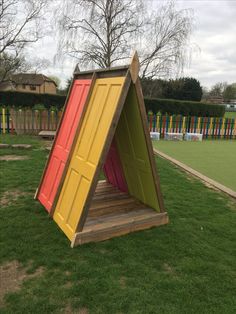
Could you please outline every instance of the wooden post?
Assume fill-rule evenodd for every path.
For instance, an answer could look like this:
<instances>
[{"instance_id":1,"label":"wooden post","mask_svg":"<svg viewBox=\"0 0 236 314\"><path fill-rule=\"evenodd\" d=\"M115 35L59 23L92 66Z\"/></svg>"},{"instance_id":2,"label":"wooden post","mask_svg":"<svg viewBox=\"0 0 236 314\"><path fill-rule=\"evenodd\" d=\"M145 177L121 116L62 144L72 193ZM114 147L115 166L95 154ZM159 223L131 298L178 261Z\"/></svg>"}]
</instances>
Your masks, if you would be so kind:
<instances>
[{"instance_id":1,"label":"wooden post","mask_svg":"<svg viewBox=\"0 0 236 314\"><path fill-rule=\"evenodd\" d=\"M5 108L2 108L2 133L5 134L6 132L6 125L5 112Z\"/></svg>"}]
</instances>

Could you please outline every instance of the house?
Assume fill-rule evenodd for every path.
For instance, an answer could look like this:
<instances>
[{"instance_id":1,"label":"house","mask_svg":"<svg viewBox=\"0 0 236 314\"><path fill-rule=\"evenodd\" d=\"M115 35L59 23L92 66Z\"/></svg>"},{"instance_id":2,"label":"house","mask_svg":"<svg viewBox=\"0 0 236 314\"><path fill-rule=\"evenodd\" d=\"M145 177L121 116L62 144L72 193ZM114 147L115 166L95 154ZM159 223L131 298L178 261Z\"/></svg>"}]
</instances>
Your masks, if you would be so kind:
<instances>
[{"instance_id":1,"label":"house","mask_svg":"<svg viewBox=\"0 0 236 314\"><path fill-rule=\"evenodd\" d=\"M222 104L224 100L222 96L209 96L204 99L202 100L205 102L213 104Z\"/></svg>"},{"instance_id":2,"label":"house","mask_svg":"<svg viewBox=\"0 0 236 314\"><path fill-rule=\"evenodd\" d=\"M0 90L5 91L10 91L29 92L43 94L56 94L56 91L57 85L54 80L53 80L46 76L42 74L30 73L18 73L20 74L16 74L12 75L11 80L10 82L5 82L0 85Z\"/></svg>"}]
</instances>

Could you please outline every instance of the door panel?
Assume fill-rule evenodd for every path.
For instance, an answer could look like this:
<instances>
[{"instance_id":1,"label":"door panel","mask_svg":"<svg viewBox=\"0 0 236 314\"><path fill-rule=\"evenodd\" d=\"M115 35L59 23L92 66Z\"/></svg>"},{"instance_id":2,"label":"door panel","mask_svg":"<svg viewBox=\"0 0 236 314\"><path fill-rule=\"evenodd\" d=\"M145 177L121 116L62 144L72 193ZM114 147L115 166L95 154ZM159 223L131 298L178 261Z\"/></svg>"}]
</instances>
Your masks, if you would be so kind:
<instances>
[{"instance_id":1,"label":"door panel","mask_svg":"<svg viewBox=\"0 0 236 314\"><path fill-rule=\"evenodd\" d=\"M149 159L147 146L143 129L135 87L132 85L130 88L115 134L115 138L121 162L130 194L145 204L159 211L160 211L155 186L151 165Z\"/></svg>"},{"instance_id":2,"label":"door panel","mask_svg":"<svg viewBox=\"0 0 236 314\"><path fill-rule=\"evenodd\" d=\"M118 188L122 191L124 192L128 192L128 190L121 163L117 149L116 144L114 138L107 156L105 164L103 169L106 177L109 183Z\"/></svg>"},{"instance_id":3,"label":"door panel","mask_svg":"<svg viewBox=\"0 0 236 314\"><path fill-rule=\"evenodd\" d=\"M109 132L122 90L125 77L117 77L115 78L97 79L83 120L80 132L65 179L56 207L53 218L66 235L71 241L76 231L93 179L96 170Z\"/></svg>"},{"instance_id":4,"label":"door panel","mask_svg":"<svg viewBox=\"0 0 236 314\"><path fill-rule=\"evenodd\" d=\"M91 80L75 80L73 85L69 99L62 119L63 119L58 132L50 159L38 194L38 199L44 206L48 212L50 212L63 172L70 150L75 134L77 127L81 117L88 94L91 83Z\"/></svg>"}]
</instances>

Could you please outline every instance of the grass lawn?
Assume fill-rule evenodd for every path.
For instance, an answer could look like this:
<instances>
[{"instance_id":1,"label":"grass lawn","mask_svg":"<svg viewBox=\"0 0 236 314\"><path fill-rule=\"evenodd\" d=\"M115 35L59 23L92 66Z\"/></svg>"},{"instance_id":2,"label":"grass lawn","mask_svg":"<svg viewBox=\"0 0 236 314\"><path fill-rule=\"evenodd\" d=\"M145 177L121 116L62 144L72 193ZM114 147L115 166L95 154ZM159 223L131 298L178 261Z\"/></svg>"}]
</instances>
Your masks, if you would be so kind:
<instances>
[{"instance_id":1,"label":"grass lawn","mask_svg":"<svg viewBox=\"0 0 236 314\"><path fill-rule=\"evenodd\" d=\"M227 118L236 118L236 112L225 112L225 113L224 117Z\"/></svg>"},{"instance_id":2,"label":"grass lawn","mask_svg":"<svg viewBox=\"0 0 236 314\"><path fill-rule=\"evenodd\" d=\"M0 149L0 155L27 155L29 160L9 161L0 161L0 195L1 199L0 214L0 267L1 272L0 297L0 313L152 313L189 313L220 313L234 314L236 309L236 270L235 255L236 232L235 223L236 203L225 195L209 189L199 181L187 175L160 157L157 161L165 203L170 219L169 225L132 234L100 243L94 243L71 249L68 240L46 213L41 205L33 199L48 152L41 147L41 142L34 137L0 137L0 142L9 142L32 143L33 149L28 151L8 149ZM8 293L2 298L4 290L7 285L11 286ZM22 282L17 291L13 291L20 279ZM17 276L18 272L26 272L24 278ZM9 270L13 269L10 273L9 278L3 275ZM12 286L8 282L14 279ZM14 268L17 260L19 265Z\"/></svg>"},{"instance_id":3,"label":"grass lawn","mask_svg":"<svg viewBox=\"0 0 236 314\"><path fill-rule=\"evenodd\" d=\"M191 142L183 141L181 142L167 141L161 140L163 141L153 142L154 147L172 157L182 162L205 175L232 189L232 190L236 191L236 140L224 140L226 141L221 140L197 142Z\"/></svg>"}]
</instances>

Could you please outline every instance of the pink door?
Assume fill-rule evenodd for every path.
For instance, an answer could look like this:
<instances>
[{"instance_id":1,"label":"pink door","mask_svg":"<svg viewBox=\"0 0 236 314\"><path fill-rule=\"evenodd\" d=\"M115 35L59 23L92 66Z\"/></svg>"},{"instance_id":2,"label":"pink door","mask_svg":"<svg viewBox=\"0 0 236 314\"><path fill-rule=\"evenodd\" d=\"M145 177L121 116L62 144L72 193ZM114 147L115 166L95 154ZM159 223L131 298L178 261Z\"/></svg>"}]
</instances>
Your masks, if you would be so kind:
<instances>
[{"instance_id":1,"label":"pink door","mask_svg":"<svg viewBox=\"0 0 236 314\"><path fill-rule=\"evenodd\" d=\"M75 80L63 115L62 120L60 127L57 132L57 135L50 158L48 161L46 171L45 171L37 198L42 204L48 212L50 212L63 172L73 141L78 124L79 123L88 94L91 83L91 80Z\"/></svg>"},{"instance_id":2,"label":"pink door","mask_svg":"<svg viewBox=\"0 0 236 314\"><path fill-rule=\"evenodd\" d=\"M104 167L103 166L104 173L109 183L110 183L118 188L122 191L124 192L128 192L128 190L121 163L114 139L109 150Z\"/></svg>"}]
</instances>

